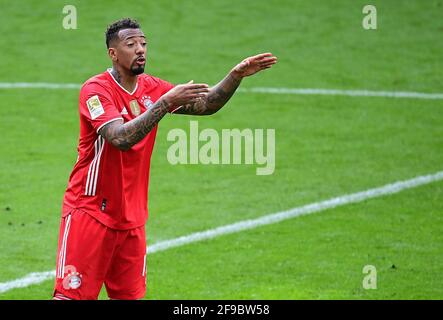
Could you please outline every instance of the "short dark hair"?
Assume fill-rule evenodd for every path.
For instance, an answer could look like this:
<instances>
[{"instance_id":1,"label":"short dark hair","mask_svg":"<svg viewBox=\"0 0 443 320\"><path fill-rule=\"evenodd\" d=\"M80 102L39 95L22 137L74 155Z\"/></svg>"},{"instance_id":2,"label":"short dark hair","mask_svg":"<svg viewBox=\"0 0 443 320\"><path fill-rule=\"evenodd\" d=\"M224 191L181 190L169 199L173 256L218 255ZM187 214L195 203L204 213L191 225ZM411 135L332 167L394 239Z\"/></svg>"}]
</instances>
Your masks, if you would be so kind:
<instances>
[{"instance_id":1,"label":"short dark hair","mask_svg":"<svg viewBox=\"0 0 443 320\"><path fill-rule=\"evenodd\" d=\"M109 49L109 44L110 42L118 37L118 32L123 29L135 29L140 28L140 27L139 23L135 20L130 18L124 18L114 22L108 26L106 32L105 31L107 49L108 47Z\"/></svg>"}]
</instances>

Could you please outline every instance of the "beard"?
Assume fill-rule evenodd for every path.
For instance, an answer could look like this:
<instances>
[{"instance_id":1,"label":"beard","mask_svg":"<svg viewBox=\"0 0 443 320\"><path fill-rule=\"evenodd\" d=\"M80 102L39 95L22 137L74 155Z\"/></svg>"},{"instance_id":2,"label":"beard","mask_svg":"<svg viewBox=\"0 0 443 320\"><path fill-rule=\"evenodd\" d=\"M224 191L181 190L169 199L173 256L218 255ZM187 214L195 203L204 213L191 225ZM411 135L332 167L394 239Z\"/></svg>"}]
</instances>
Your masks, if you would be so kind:
<instances>
[{"instance_id":1,"label":"beard","mask_svg":"<svg viewBox=\"0 0 443 320\"><path fill-rule=\"evenodd\" d=\"M142 66L136 64L131 66L131 69L130 69L133 74L134 75L138 75L143 73L144 71L145 66L144 65Z\"/></svg>"}]
</instances>

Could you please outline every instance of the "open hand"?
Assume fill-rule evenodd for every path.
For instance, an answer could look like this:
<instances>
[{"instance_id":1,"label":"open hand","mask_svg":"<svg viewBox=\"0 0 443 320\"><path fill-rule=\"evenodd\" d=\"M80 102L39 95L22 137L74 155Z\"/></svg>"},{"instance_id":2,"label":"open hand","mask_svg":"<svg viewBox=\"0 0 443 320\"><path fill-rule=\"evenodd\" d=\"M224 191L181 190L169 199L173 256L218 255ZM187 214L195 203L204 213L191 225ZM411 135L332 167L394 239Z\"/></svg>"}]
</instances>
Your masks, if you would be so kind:
<instances>
[{"instance_id":1,"label":"open hand","mask_svg":"<svg viewBox=\"0 0 443 320\"><path fill-rule=\"evenodd\" d=\"M209 91L209 86L206 84L194 84L193 81L187 82L189 83L177 85L162 97L170 106L179 106L189 104L196 102L198 98L204 97Z\"/></svg>"},{"instance_id":2,"label":"open hand","mask_svg":"<svg viewBox=\"0 0 443 320\"><path fill-rule=\"evenodd\" d=\"M252 75L262 70L270 68L277 62L277 58L271 53L264 53L249 57L245 59L240 63L233 68L231 72L237 76L241 78Z\"/></svg>"}]
</instances>

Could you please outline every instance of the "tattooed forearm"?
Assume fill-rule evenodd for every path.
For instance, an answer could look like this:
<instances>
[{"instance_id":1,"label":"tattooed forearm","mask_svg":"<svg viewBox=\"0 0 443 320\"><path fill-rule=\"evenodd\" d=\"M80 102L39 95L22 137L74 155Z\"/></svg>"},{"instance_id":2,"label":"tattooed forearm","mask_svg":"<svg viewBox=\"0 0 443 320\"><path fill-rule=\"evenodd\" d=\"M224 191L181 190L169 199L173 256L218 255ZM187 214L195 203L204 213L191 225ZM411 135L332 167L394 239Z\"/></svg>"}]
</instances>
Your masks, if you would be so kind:
<instances>
[{"instance_id":1,"label":"tattooed forearm","mask_svg":"<svg viewBox=\"0 0 443 320\"><path fill-rule=\"evenodd\" d=\"M263 70L271 68L277 61L277 58L270 53L262 53L245 59L234 67L226 77L214 87L210 89L206 95L200 96L185 103L179 104L180 108L175 111L175 113L198 115L202 115L213 114L223 107L232 96L240 84L242 78L253 75Z\"/></svg>"},{"instance_id":2,"label":"tattooed forearm","mask_svg":"<svg viewBox=\"0 0 443 320\"><path fill-rule=\"evenodd\" d=\"M215 86L211 88L208 94L204 97L197 98L195 102L190 104L187 104L178 109L175 113L183 114L196 115L206 115L213 114L219 110L225 105L235 92L239 86L241 82L241 78L235 76L230 72L226 77Z\"/></svg>"},{"instance_id":3,"label":"tattooed forearm","mask_svg":"<svg viewBox=\"0 0 443 320\"><path fill-rule=\"evenodd\" d=\"M120 121L114 121L106 125L99 130L99 134L105 138L110 143L119 149L124 151L128 150L144 138L164 116L168 111L169 106L164 99L159 99L151 108L138 117L124 124Z\"/></svg>"}]
</instances>

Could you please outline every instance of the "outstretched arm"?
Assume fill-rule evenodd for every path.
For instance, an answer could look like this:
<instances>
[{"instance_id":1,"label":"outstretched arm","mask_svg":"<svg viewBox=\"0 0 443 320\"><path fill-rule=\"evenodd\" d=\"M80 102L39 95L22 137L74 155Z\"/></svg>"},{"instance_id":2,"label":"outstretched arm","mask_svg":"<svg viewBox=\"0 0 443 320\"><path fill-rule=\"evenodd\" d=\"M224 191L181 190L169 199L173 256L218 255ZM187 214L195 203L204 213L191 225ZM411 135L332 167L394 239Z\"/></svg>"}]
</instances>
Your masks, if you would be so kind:
<instances>
[{"instance_id":1,"label":"outstretched arm","mask_svg":"<svg viewBox=\"0 0 443 320\"><path fill-rule=\"evenodd\" d=\"M222 108L233 95L240 84L243 78L254 74L265 69L271 68L277 61L277 58L270 53L265 53L246 58L232 69L225 78L216 85L212 87L207 95L197 98L195 102L189 103L182 106L174 112L179 114L198 115L208 115L213 114Z\"/></svg>"}]
</instances>

